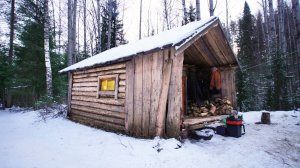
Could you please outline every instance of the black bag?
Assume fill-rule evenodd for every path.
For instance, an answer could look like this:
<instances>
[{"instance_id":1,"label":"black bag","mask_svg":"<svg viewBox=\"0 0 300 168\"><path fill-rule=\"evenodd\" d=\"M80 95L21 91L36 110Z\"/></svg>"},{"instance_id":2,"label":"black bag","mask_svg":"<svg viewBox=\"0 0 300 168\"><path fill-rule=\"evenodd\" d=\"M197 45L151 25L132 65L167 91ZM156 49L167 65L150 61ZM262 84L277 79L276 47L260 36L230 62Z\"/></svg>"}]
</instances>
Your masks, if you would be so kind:
<instances>
[{"instance_id":1,"label":"black bag","mask_svg":"<svg viewBox=\"0 0 300 168\"><path fill-rule=\"evenodd\" d=\"M226 127L223 125L219 126L217 126L216 129L216 134L223 135L221 136L226 136Z\"/></svg>"}]
</instances>

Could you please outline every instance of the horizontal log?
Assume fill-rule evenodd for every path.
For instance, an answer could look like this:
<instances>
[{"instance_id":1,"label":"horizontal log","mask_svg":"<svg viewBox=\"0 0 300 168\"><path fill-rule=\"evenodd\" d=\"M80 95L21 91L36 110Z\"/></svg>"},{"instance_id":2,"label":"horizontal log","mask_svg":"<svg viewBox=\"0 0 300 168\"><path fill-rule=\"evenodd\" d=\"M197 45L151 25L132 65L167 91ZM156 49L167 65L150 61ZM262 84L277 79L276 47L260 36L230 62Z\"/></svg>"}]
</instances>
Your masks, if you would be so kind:
<instances>
[{"instance_id":1,"label":"horizontal log","mask_svg":"<svg viewBox=\"0 0 300 168\"><path fill-rule=\"evenodd\" d=\"M120 74L125 74L126 72L126 70L124 69L119 69L115 70L105 71L93 73L82 74L74 75L73 77L74 79L83 78L93 77L105 75Z\"/></svg>"},{"instance_id":2,"label":"horizontal log","mask_svg":"<svg viewBox=\"0 0 300 168\"><path fill-rule=\"evenodd\" d=\"M83 106L77 105L71 105L71 109L75 109L88 112L101 115L117 118L121 119L125 119L126 114L124 113L112 111L106 110L90 107Z\"/></svg>"},{"instance_id":3,"label":"horizontal log","mask_svg":"<svg viewBox=\"0 0 300 168\"><path fill-rule=\"evenodd\" d=\"M97 93L98 92L86 92L76 91L72 91L72 97L75 96L85 96L92 97L96 97Z\"/></svg>"},{"instance_id":4,"label":"horizontal log","mask_svg":"<svg viewBox=\"0 0 300 168\"><path fill-rule=\"evenodd\" d=\"M125 105L125 101L124 99L120 99L106 98L96 98L95 95L93 97L79 96L74 95L73 97L72 95L72 100L81 100L91 102L97 102L99 103L112 105L123 106Z\"/></svg>"},{"instance_id":5,"label":"horizontal log","mask_svg":"<svg viewBox=\"0 0 300 168\"><path fill-rule=\"evenodd\" d=\"M126 75L124 74L120 74L119 77L119 79L124 80L126 80Z\"/></svg>"},{"instance_id":6,"label":"horizontal log","mask_svg":"<svg viewBox=\"0 0 300 168\"><path fill-rule=\"evenodd\" d=\"M90 73L93 72L104 71L116 69L124 68L126 67L125 63L120 63L122 64L118 64L102 67L96 68L92 68L87 70L83 70L75 72L74 73L75 75L80 74Z\"/></svg>"},{"instance_id":7,"label":"horizontal log","mask_svg":"<svg viewBox=\"0 0 300 168\"><path fill-rule=\"evenodd\" d=\"M118 88L118 92L121 93L125 93L125 86L121 86Z\"/></svg>"},{"instance_id":8,"label":"horizontal log","mask_svg":"<svg viewBox=\"0 0 300 168\"><path fill-rule=\"evenodd\" d=\"M84 111L75 109L71 109L71 113L74 114L78 115L92 119L101 120L99 121L107 122L113 124L119 125L121 126L125 125L125 119L122 119L110 117L97 114L93 113L91 113Z\"/></svg>"},{"instance_id":9,"label":"horizontal log","mask_svg":"<svg viewBox=\"0 0 300 168\"><path fill-rule=\"evenodd\" d=\"M118 93L118 98L122 98L125 99L125 93Z\"/></svg>"},{"instance_id":10,"label":"horizontal log","mask_svg":"<svg viewBox=\"0 0 300 168\"><path fill-rule=\"evenodd\" d=\"M91 92L95 92L95 96L97 92L97 87L74 87L73 86L72 91L76 91Z\"/></svg>"},{"instance_id":11,"label":"horizontal log","mask_svg":"<svg viewBox=\"0 0 300 168\"><path fill-rule=\"evenodd\" d=\"M76 91L72 91L72 96L77 96L75 95L80 96L95 97L97 96L97 92L92 92ZM121 99L125 99L125 93L118 93L118 99L116 100ZM101 95L100 98L114 98L114 96L112 95Z\"/></svg>"},{"instance_id":12,"label":"horizontal log","mask_svg":"<svg viewBox=\"0 0 300 168\"><path fill-rule=\"evenodd\" d=\"M73 87L97 87L98 83L99 82L84 82L82 83L75 83L74 82Z\"/></svg>"},{"instance_id":13,"label":"horizontal log","mask_svg":"<svg viewBox=\"0 0 300 168\"><path fill-rule=\"evenodd\" d=\"M125 110L125 107L119 106L110 105L99 103L90 102L75 100L71 100L71 105L79 105L88 107L92 107L101 109L106 110L119 112L123 112L124 114Z\"/></svg>"},{"instance_id":14,"label":"horizontal log","mask_svg":"<svg viewBox=\"0 0 300 168\"><path fill-rule=\"evenodd\" d=\"M119 82L119 86L126 86L126 81L124 80L120 80Z\"/></svg>"},{"instance_id":15,"label":"horizontal log","mask_svg":"<svg viewBox=\"0 0 300 168\"><path fill-rule=\"evenodd\" d=\"M77 115L71 113L70 115L70 119L76 122L83 123L81 124L89 125L93 127L101 128L106 130L110 130L114 131L123 132L125 131L125 127L123 126L121 126L113 124L106 122L101 121L84 117Z\"/></svg>"},{"instance_id":16,"label":"horizontal log","mask_svg":"<svg viewBox=\"0 0 300 168\"><path fill-rule=\"evenodd\" d=\"M73 83L76 84L74 83L78 83L93 82L98 82L98 78L95 76L96 77L87 78L83 78L73 79Z\"/></svg>"}]
</instances>

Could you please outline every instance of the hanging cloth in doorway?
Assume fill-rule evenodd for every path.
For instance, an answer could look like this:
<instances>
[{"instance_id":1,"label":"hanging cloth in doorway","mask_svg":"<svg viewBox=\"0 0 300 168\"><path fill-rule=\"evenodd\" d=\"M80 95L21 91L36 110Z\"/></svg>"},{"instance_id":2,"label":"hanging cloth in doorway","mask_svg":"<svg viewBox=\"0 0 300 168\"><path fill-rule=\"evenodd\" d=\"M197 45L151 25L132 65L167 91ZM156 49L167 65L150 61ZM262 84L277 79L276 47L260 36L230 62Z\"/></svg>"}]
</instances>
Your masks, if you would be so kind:
<instances>
[{"instance_id":1,"label":"hanging cloth in doorway","mask_svg":"<svg viewBox=\"0 0 300 168\"><path fill-rule=\"evenodd\" d=\"M204 100L203 92L202 88L203 84L201 79L198 79L195 72L193 71L191 71L188 75L187 86L187 90L188 90L187 94L188 100L191 100L195 102L200 106Z\"/></svg>"}]
</instances>

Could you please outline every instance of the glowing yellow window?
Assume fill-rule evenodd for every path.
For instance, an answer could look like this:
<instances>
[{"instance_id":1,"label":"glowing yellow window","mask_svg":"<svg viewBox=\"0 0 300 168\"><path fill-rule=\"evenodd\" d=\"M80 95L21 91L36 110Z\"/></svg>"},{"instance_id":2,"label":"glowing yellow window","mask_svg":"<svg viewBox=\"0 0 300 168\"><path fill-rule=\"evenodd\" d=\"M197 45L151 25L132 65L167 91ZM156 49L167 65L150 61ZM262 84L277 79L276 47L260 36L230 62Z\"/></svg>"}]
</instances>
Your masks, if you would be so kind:
<instances>
[{"instance_id":1,"label":"glowing yellow window","mask_svg":"<svg viewBox=\"0 0 300 168\"><path fill-rule=\"evenodd\" d=\"M115 89L115 79L102 79L101 81L100 90L103 91L114 91Z\"/></svg>"}]
</instances>

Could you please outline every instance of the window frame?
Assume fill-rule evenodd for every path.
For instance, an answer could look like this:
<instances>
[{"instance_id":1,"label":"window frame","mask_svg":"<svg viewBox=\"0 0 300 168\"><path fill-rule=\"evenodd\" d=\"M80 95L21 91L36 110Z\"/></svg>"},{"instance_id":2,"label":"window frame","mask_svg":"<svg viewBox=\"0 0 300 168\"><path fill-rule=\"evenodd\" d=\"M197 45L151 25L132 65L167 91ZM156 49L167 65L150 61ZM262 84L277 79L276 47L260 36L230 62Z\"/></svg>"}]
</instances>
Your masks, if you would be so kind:
<instances>
[{"instance_id":1,"label":"window frame","mask_svg":"<svg viewBox=\"0 0 300 168\"><path fill-rule=\"evenodd\" d=\"M98 78L97 93L96 98L100 98L102 96L100 95L105 96L114 96L114 99L118 99L118 95L119 81L119 74L116 74L112 75L106 75L98 76ZM100 84L101 86L101 82L102 80L106 80L108 79L115 79L115 90L113 91L103 91L99 90L101 89Z\"/></svg>"}]
</instances>

